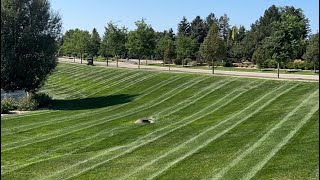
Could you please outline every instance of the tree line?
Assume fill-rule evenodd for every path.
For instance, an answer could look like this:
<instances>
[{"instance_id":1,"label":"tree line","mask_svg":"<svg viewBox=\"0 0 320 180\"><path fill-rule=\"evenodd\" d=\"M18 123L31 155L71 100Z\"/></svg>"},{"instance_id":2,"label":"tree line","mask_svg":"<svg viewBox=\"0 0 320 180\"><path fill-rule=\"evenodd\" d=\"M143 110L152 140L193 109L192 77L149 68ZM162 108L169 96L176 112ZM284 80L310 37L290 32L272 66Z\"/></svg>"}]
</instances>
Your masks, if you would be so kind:
<instances>
[{"instance_id":1,"label":"tree line","mask_svg":"<svg viewBox=\"0 0 320 180\"><path fill-rule=\"evenodd\" d=\"M82 60L83 56L93 56L114 57L145 59L160 59L167 63L172 63L185 65L193 61L199 64L205 64L219 63L225 66L232 66L232 63L247 61L257 64L260 68L277 67L285 68L292 65L293 60L298 59L307 60L309 69L311 66L315 69L319 68L318 58L318 54L316 50L310 50L318 47L317 39L318 33L310 35L309 21L300 8L295 8L291 6L279 7L271 5L258 20L252 24L249 30L242 26L231 26L227 14L218 17L212 12L204 19L197 15L194 20L189 22L185 16L178 24L177 34L174 34L172 28L161 32L155 31L152 26L147 24L144 19L135 22L136 29L132 31L128 31L126 27L119 27L112 22L109 22L101 39L95 28L91 34L87 31L77 29L68 31L62 36L61 41L60 55L79 56ZM211 34L209 33L212 28Z\"/></svg>"},{"instance_id":2,"label":"tree line","mask_svg":"<svg viewBox=\"0 0 320 180\"><path fill-rule=\"evenodd\" d=\"M104 36L100 36L95 28L90 32L78 29L73 29L66 32L61 36L61 30L62 24L60 15L52 11L49 0L23 0L19 1L3 0L1 4L1 89L7 90L24 89L30 92L38 90L44 83L47 78L54 70L57 64L57 55L64 55L83 58L89 55L115 58L160 59L164 61L163 65L172 63L185 65L189 63L204 64L211 66L218 63L228 66L235 62L249 61L257 64L261 67L286 66L297 66L293 63L293 59L304 59L315 69L319 68L319 33L309 35L309 21L301 10L290 6L282 7L270 6L258 20L251 25L250 29L246 30L243 26L230 26L229 17L225 14L219 18L212 12L204 19L197 15L191 23L184 16L179 23L176 35L171 29L160 32L155 31L152 26L147 24L144 19L135 22L136 30L130 31L125 27L118 27L114 22L109 22L105 28Z\"/></svg>"}]
</instances>

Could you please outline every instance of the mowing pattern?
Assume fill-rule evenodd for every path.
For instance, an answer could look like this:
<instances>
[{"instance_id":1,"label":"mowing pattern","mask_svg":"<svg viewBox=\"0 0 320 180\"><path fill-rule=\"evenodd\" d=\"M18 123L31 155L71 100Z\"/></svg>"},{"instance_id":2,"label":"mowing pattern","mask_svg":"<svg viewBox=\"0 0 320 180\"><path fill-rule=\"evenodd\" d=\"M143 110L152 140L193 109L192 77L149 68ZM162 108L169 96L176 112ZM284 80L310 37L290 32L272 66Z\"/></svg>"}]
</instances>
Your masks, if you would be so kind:
<instances>
[{"instance_id":1,"label":"mowing pattern","mask_svg":"<svg viewBox=\"0 0 320 180\"><path fill-rule=\"evenodd\" d=\"M145 71L64 64L59 64L57 71L51 76L43 89L53 95L55 99L52 109L27 113L22 115L8 116L1 117L1 178L6 179L149 179L319 179L318 169L319 139L319 88L318 83L294 82L225 77L214 77L207 75L199 75ZM150 117L155 118L155 123L147 125L135 124L136 119Z\"/></svg>"}]
</instances>

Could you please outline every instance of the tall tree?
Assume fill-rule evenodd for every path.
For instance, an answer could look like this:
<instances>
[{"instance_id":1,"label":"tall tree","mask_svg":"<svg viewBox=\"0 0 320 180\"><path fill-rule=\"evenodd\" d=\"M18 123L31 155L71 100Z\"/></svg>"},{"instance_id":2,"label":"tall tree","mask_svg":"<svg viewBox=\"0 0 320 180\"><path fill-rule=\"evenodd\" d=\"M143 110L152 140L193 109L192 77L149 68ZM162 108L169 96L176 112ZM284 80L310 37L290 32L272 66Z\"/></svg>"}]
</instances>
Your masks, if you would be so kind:
<instances>
[{"instance_id":1,"label":"tall tree","mask_svg":"<svg viewBox=\"0 0 320 180\"><path fill-rule=\"evenodd\" d=\"M167 42L167 43L164 50L164 60L168 62L169 66L169 71L170 69L170 64L172 64L172 60L175 56L175 45L173 40L169 39Z\"/></svg>"},{"instance_id":2,"label":"tall tree","mask_svg":"<svg viewBox=\"0 0 320 180\"><path fill-rule=\"evenodd\" d=\"M141 21L134 22L137 27L137 29L128 33L128 40L126 44L125 45L129 51L131 53L137 56L139 60L139 64L138 66L140 69L140 59L144 57L151 56L153 53L156 45L155 38L155 33L152 27L151 26L146 24L143 18Z\"/></svg>"},{"instance_id":3,"label":"tall tree","mask_svg":"<svg viewBox=\"0 0 320 180\"><path fill-rule=\"evenodd\" d=\"M191 33L190 24L184 15L181 21L178 25L178 34L176 35L181 36L190 36Z\"/></svg>"},{"instance_id":4,"label":"tall tree","mask_svg":"<svg viewBox=\"0 0 320 180\"><path fill-rule=\"evenodd\" d=\"M211 26L214 24L218 24L218 20L215 15L214 13L211 13L206 17L205 22L206 32L207 32L209 31Z\"/></svg>"},{"instance_id":5,"label":"tall tree","mask_svg":"<svg viewBox=\"0 0 320 180\"><path fill-rule=\"evenodd\" d=\"M176 53L179 59L182 59L184 61L185 58L190 57L193 55L194 55L195 50L197 46L196 42L191 37L183 36L178 36L176 43ZM184 62L183 61L182 65L183 63L183 67L184 66Z\"/></svg>"},{"instance_id":6,"label":"tall tree","mask_svg":"<svg viewBox=\"0 0 320 180\"><path fill-rule=\"evenodd\" d=\"M58 48L56 39L60 36L62 23L59 14L55 13L51 10L49 1L45 0L25 0L21 1L3 0L1 2L1 88L7 90L24 89L30 92L33 92L42 86L48 76L55 68L57 64L57 52Z\"/></svg>"},{"instance_id":7,"label":"tall tree","mask_svg":"<svg viewBox=\"0 0 320 180\"><path fill-rule=\"evenodd\" d=\"M66 52L71 52L74 54L79 54L81 61L82 64L83 54L85 53L89 53L90 51L90 47L91 43L90 39L91 39L90 33L87 31L81 30L77 28L78 29L68 31L66 32L64 40L64 43L61 48Z\"/></svg>"},{"instance_id":8,"label":"tall tree","mask_svg":"<svg viewBox=\"0 0 320 180\"><path fill-rule=\"evenodd\" d=\"M316 69L319 68L319 33L315 33L317 34L312 35L310 41L308 45L305 53L303 57L305 59L311 63L312 63L314 67L314 71L316 72Z\"/></svg>"},{"instance_id":9,"label":"tall tree","mask_svg":"<svg viewBox=\"0 0 320 180\"><path fill-rule=\"evenodd\" d=\"M91 56L97 56L98 54L101 42L101 39L98 32L97 31L95 27L92 31L91 35L90 44L90 52L89 52Z\"/></svg>"},{"instance_id":10,"label":"tall tree","mask_svg":"<svg viewBox=\"0 0 320 180\"><path fill-rule=\"evenodd\" d=\"M126 49L125 44L127 40L127 30L125 27L119 28L112 22L109 22L105 28L105 31L102 42L101 43L99 52L105 56L106 58L107 56L107 64L108 62L108 55L110 55L115 57L117 61L117 68L118 66L118 59L120 55L122 55L126 54Z\"/></svg>"},{"instance_id":11,"label":"tall tree","mask_svg":"<svg viewBox=\"0 0 320 180\"><path fill-rule=\"evenodd\" d=\"M224 14L224 15L220 17L218 21L219 23L219 27L221 35L223 38L226 43L227 41L228 32L230 31L229 19L230 20L228 16L226 15L228 14Z\"/></svg>"},{"instance_id":12,"label":"tall tree","mask_svg":"<svg viewBox=\"0 0 320 180\"><path fill-rule=\"evenodd\" d=\"M163 65L165 65L165 62L168 60L172 61L171 60L174 56L175 55L175 51L174 42L169 35L165 35L167 36L162 37L159 41L156 46L157 52L162 56L163 60Z\"/></svg>"},{"instance_id":13,"label":"tall tree","mask_svg":"<svg viewBox=\"0 0 320 180\"><path fill-rule=\"evenodd\" d=\"M224 57L226 54L226 50L223 39L221 38L219 33L219 29L217 25L213 24L208 33L203 43L201 44L200 49L200 53L203 59L204 58L209 64L210 60L212 64L212 72L214 75L214 61L215 61L219 58Z\"/></svg>"},{"instance_id":14,"label":"tall tree","mask_svg":"<svg viewBox=\"0 0 320 180\"><path fill-rule=\"evenodd\" d=\"M201 18L200 16L196 16L196 17L192 22L190 27L191 31L191 38L195 39L195 40L197 43L199 47L200 45L203 41L206 36L206 28L205 24Z\"/></svg>"},{"instance_id":15,"label":"tall tree","mask_svg":"<svg viewBox=\"0 0 320 180\"><path fill-rule=\"evenodd\" d=\"M240 26L237 32L236 39L237 42L241 42L244 38L246 34L246 30L244 26L240 25Z\"/></svg>"},{"instance_id":16,"label":"tall tree","mask_svg":"<svg viewBox=\"0 0 320 180\"><path fill-rule=\"evenodd\" d=\"M299 16L297 16L297 12L302 12L299 10L295 13L290 13L291 8L286 7L282 9L281 17L279 21L273 23L273 29L274 33L269 37L266 38L265 45L266 48L269 49L271 57L278 62L278 79L279 77L279 65L284 63L297 57L304 45L305 38L308 31L308 20Z\"/></svg>"}]
</instances>

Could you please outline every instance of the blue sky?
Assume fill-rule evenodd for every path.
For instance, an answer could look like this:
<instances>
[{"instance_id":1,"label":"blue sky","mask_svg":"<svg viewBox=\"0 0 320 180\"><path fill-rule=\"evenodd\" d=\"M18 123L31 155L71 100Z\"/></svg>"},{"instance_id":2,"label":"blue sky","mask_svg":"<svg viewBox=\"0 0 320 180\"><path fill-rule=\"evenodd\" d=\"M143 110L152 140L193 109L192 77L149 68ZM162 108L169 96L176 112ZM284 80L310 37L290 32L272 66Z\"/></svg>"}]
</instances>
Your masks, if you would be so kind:
<instances>
[{"instance_id":1,"label":"blue sky","mask_svg":"<svg viewBox=\"0 0 320 180\"><path fill-rule=\"evenodd\" d=\"M198 14L204 19L208 14L212 12L219 17L225 13L230 17L230 25L243 25L249 30L250 25L263 15L264 11L273 4L277 6L293 6L297 8L301 8L306 16L310 21L311 32L314 33L319 29L319 0L245 0L241 1L233 0L161 0L76 0L51 0L52 7L55 11L59 12L63 20L63 32L69 29L78 28L91 31L95 26L101 36L104 32L104 28L109 21L113 21L120 26L125 26L130 30L135 29L134 22L144 17L147 23L151 25L157 31L161 31L172 28L176 33L177 25L181 20L185 15L190 23Z\"/></svg>"}]
</instances>

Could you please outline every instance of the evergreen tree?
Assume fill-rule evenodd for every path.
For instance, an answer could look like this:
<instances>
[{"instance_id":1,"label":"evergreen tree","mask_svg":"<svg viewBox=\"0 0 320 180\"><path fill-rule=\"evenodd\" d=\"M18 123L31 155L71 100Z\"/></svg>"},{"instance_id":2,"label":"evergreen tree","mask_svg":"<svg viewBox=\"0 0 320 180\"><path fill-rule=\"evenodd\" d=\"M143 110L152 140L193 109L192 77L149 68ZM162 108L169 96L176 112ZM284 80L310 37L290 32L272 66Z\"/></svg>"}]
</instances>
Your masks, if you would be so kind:
<instances>
[{"instance_id":1,"label":"evergreen tree","mask_svg":"<svg viewBox=\"0 0 320 180\"><path fill-rule=\"evenodd\" d=\"M191 33L190 24L187 20L185 16L184 15L182 20L178 25L178 36L190 36Z\"/></svg>"},{"instance_id":2,"label":"evergreen tree","mask_svg":"<svg viewBox=\"0 0 320 180\"><path fill-rule=\"evenodd\" d=\"M191 38L193 38L197 43L199 47L200 45L203 41L206 36L206 26L202 19L201 20L200 16L196 16L196 18L192 21L190 29L191 29Z\"/></svg>"},{"instance_id":3,"label":"evergreen tree","mask_svg":"<svg viewBox=\"0 0 320 180\"><path fill-rule=\"evenodd\" d=\"M225 15L224 13L224 15L220 17L218 23L219 21L219 27L221 35L223 38L226 43L227 41L227 39L229 31L230 31L229 18L226 13Z\"/></svg>"},{"instance_id":4,"label":"evergreen tree","mask_svg":"<svg viewBox=\"0 0 320 180\"><path fill-rule=\"evenodd\" d=\"M98 32L97 32L96 28L94 28L91 35L90 44L90 52L89 52L91 56L97 56L98 54L101 42L101 39Z\"/></svg>"}]
</instances>

